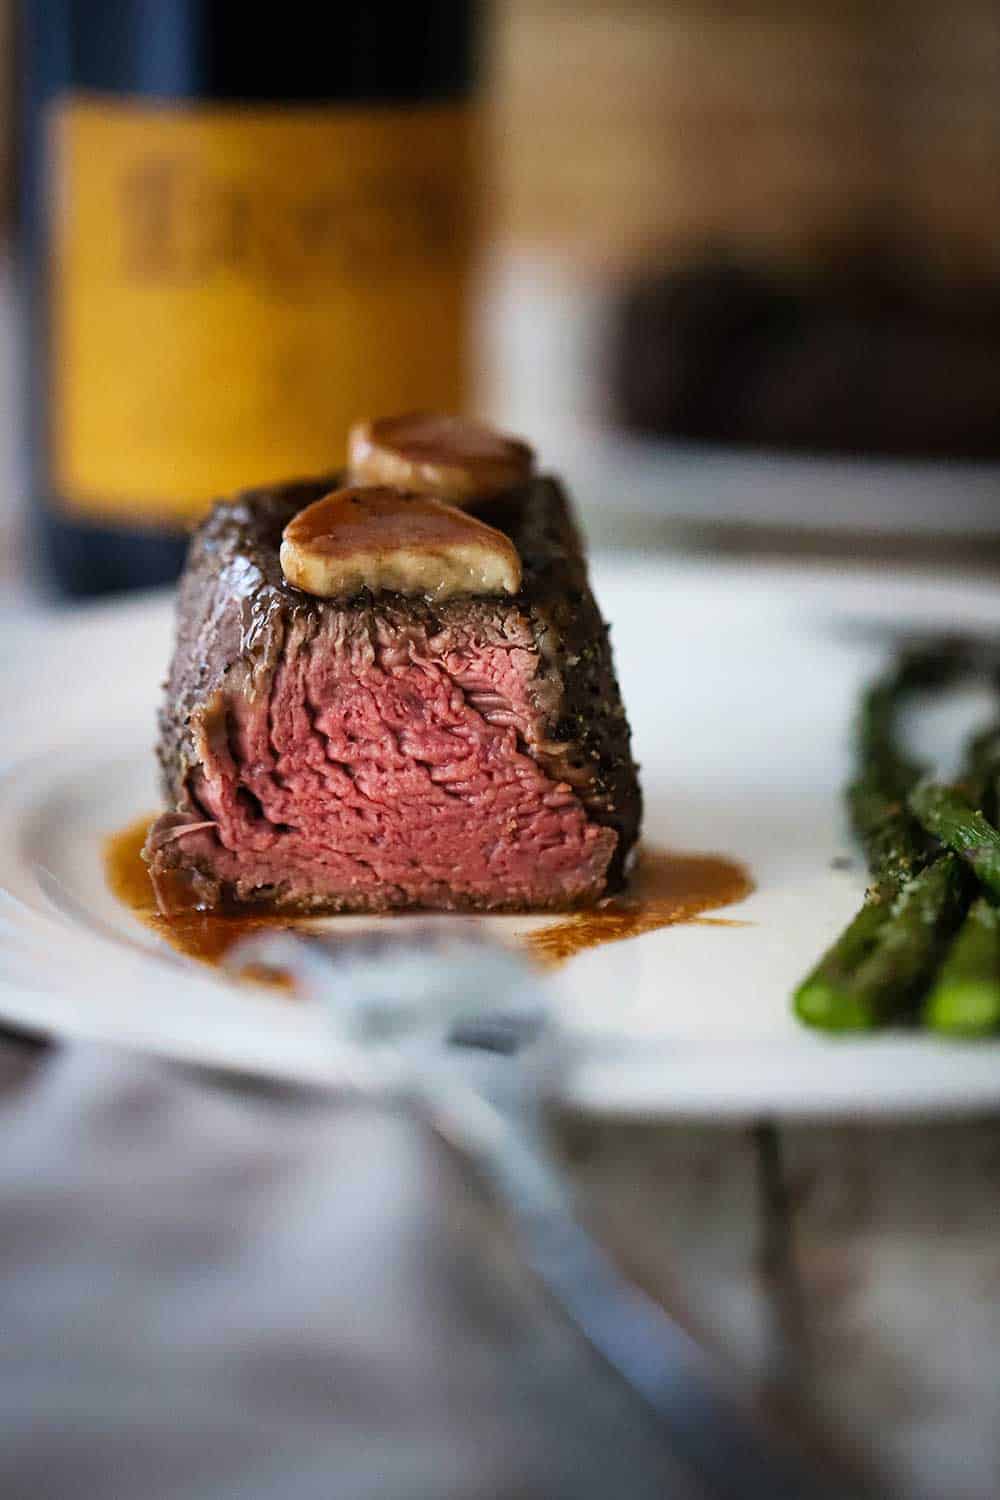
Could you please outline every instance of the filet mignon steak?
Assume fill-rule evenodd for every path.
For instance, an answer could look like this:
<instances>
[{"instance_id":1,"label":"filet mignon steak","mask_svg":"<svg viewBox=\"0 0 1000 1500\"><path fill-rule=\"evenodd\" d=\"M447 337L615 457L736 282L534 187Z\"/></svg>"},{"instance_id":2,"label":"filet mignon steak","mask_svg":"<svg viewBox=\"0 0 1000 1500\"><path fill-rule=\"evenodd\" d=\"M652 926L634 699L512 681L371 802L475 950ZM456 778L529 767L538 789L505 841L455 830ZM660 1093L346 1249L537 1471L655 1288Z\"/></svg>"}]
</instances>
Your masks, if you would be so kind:
<instances>
[{"instance_id":1,"label":"filet mignon steak","mask_svg":"<svg viewBox=\"0 0 1000 1500\"><path fill-rule=\"evenodd\" d=\"M482 910L560 909L592 903L620 885L639 828L640 793L606 629L591 592L580 542L560 485L545 477L474 507L476 514L511 537L523 561L523 586L516 596L455 598L435 605L418 598L366 593L347 601L317 599L286 583L277 558L283 528L298 511L337 485L332 477L243 494L215 508L194 536L179 591L176 644L160 718L159 756L168 810L150 829L145 854L162 911L258 902L291 911Z\"/></svg>"}]
</instances>

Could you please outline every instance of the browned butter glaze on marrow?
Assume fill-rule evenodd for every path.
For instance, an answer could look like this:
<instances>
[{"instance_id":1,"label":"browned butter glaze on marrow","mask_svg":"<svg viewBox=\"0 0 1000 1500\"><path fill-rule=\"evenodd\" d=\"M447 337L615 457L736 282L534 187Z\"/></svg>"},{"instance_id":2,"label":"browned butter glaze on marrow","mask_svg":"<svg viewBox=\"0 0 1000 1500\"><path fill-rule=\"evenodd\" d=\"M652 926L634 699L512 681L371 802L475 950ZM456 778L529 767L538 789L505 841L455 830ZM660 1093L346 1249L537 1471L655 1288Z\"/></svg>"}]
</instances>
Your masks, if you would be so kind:
<instances>
[{"instance_id":1,"label":"browned butter glaze on marrow","mask_svg":"<svg viewBox=\"0 0 1000 1500\"><path fill-rule=\"evenodd\" d=\"M521 565L516 549L506 535L456 507L428 497L381 486L340 488L297 513L284 528L279 555L284 578L295 586L321 598L352 598L366 589L440 601L462 595L515 594L521 586Z\"/></svg>"},{"instance_id":2,"label":"browned butter glaze on marrow","mask_svg":"<svg viewBox=\"0 0 1000 1500\"><path fill-rule=\"evenodd\" d=\"M349 467L353 483L389 485L462 505L492 496L526 483L534 471L534 453L528 445L469 418L420 412L355 424L349 435Z\"/></svg>"}]
</instances>

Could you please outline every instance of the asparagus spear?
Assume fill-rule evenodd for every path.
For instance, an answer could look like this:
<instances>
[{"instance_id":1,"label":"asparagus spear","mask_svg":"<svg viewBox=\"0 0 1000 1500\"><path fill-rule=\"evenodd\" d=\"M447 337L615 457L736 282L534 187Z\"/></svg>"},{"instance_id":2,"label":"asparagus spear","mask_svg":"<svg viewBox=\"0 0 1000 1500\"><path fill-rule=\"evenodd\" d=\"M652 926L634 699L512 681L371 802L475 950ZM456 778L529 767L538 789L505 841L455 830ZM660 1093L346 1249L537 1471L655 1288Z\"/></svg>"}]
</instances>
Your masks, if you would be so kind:
<instances>
[{"instance_id":1,"label":"asparagus spear","mask_svg":"<svg viewBox=\"0 0 1000 1500\"><path fill-rule=\"evenodd\" d=\"M891 913L891 900L867 901L834 943L823 955L816 966L794 992L793 1001L795 1012L806 1023L830 1029L843 1029L839 1020L851 1007L851 1002L843 999L848 992L853 974L872 951L881 930Z\"/></svg>"},{"instance_id":2,"label":"asparagus spear","mask_svg":"<svg viewBox=\"0 0 1000 1500\"><path fill-rule=\"evenodd\" d=\"M946 943L961 922L966 904L966 877L959 858L947 853L928 865L906 885L886 912L884 903L865 906L849 928L795 995L795 1009L800 1018L815 1026L834 1031L866 1030L907 1013L926 987ZM853 932L841 973L830 960Z\"/></svg>"},{"instance_id":3,"label":"asparagus spear","mask_svg":"<svg viewBox=\"0 0 1000 1500\"><path fill-rule=\"evenodd\" d=\"M994 724L975 735L970 742L967 754L967 765L962 777L960 786L972 804L980 809L995 826L1000 808L1000 724Z\"/></svg>"},{"instance_id":4,"label":"asparagus spear","mask_svg":"<svg viewBox=\"0 0 1000 1500\"><path fill-rule=\"evenodd\" d=\"M972 905L946 957L924 1005L922 1018L925 1025L940 1032L954 1035L977 1036L1000 1030L1000 913L988 898L981 897ZM960 789L995 827L1000 809L1000 724L994 723L972 738Z\"/></svg>"},{"instance_id":5,"label":"asparagus spear","mask_svg":"<svg viewBox=\"0 0 1000 1500\"><path fill-rule=\"evenodd\" d=\"M908 757L900 746L897 725L901 704L914 693L944 686L967 667L967 648L958 641L914 648L900 656L894 669L871 684L863 694L855 732L855 756L858 768L857 776L847 789L847 806L854 831L863 848L877 886L899 891L928 860L933 846L905 803L925 768Z\"/></svg>"},{"instance_id":6,"label":"asparagus spear","mask_svg":"<svg viewBox=\"0 0 1000 1500\"><path fill-rule=\"evenodd\" d=\"M906 799L909 788L890 793L869 779L859 780L847 789L847 802L852 827L865 852L869 868L875 878L874 898L878 901L880 891L898 892L927 862L932 847L917 821L908 811Z\"/></svg>"},{"instance_id":7,"label":"asparagus spear","mask_svg":"<svg viewBox=\"0 0 1000 1500\"><path fill-rule=\"evenodd\" d=\"M971 667L969 643L941 640L902 652L892 670L871 684L862 698L855 730L856 777L847 790L847 803L854 831L865 851L874 882L865 905L795 992L794 1007L801 1020L833 1030L868 1028L904 1008L927 982L939 949L939 931L946 934L958 924L963 904L961 872L952 861L939 876L929 876L940 849L910 810L908 799L924 769L901 749L897 727L900 707L912 694L945 686ZM1000 770L1000 730L978 741L970 772L982 786L994 783ZM920 929L919 912L930 916L933 941Z\"/></svg>"},{"instance_id":8,"label":"asparagus spear","mask_svg":"<svg viewBox=\"0 0 1000 1500\"><path fill-rule=\"evenodd\" d=\"M981 884L1000 899L1000 834L957 788L928 781L919 783L910 795L909 806L924 828L948 847L961 855L972 868Z\"/></svg>"},{"instance_id":9,"label":"asparagus spear","mask_svg":"<svg viewBox=\"0 0 1000 1500\"><path fill-rule=\"evenodd\" d=\"M977 1036L1000 1029L1000 912L982 896L971 907L955 940L942 965L934 985L925 1002L922 1015L924 1024L940 1032L960 1035Z\"/></svg>"},{"instance_id":10,"label":"asparagus spear","mask_svg":"<svg viewBox=\"0 0 1000 1500\"><path fill-rule=\"evenodd\" d=\"M831 1029L855 1029L876 1023L882 1007L873 993L889 963L894 973L884 1000L889 1013L895 1014L907 996L892 992L901 961L906 965L917 964L921 948L909 946L901 935L911 931L907 923L886 925L886 894L913 864L925 864L932 857L929 846L915 844L905 821L890 807L883 826L887 838L881 845L870 837L869 847L882 862L876 866L883 880L870 901L795 993L795 1010L804 1021ZM1000 836L959 790L927 782L918 784L909 794L909 806L926 832L966 857L981 881L1000 895ZM971 796L996 800L1000 775L1000 729L994 727L979 734L970 745L965 786ZM901 756L893 763L882 760L881 775L895 774L899 785L911 768ZM963 899L960 890L957 897L960 915ZM917 976L912 974L912 987L918 988ZM918 893L924 885L913 882Z\"/></svg>"},{"instance_id":11,"label":"asparagus spear","mask_svg":"<svg viewBox=\"0 0 1000 1500\"><path fill-rule=\"evenodd\" d=\"M900 658L894 670L872 683L862 696L854 737L858 776L847 789L846 799L852 827L863 848L875 882L857 915L793 994L794 1012L806 1023L833 1030L853 1029L870 1024L871 1003L857 1001L853 989L854 976L873 950L890 913L893 898L926 862L930 843L906 806L906 798L923 769L905 755L899 744L896 726L900 704L907 694L936 680L946 668L926 651L913 651Z\"/></svg>"}]
</instances>

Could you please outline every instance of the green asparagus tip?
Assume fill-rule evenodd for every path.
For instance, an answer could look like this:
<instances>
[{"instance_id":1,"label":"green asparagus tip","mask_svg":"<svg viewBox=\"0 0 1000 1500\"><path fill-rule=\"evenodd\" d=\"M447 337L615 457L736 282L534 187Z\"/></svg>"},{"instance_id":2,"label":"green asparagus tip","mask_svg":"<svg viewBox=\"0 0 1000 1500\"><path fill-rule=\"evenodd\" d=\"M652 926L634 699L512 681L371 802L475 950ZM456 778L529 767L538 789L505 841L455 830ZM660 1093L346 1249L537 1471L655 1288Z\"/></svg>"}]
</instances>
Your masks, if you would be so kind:
<instances>
[{"instance_id":1,"label":"green asparagus tip","mask_svg":"<svg viewBox=\"0 0 1000 1500\"><path fill-rule=\"evenodd\" d=\"M924 1023L935 1030L959 1036L981 1036L1000 1030L1000 991L996 983L970 981L939 988L930 996L924 1014Z\"/></svg>"},{"instance_id":2,"label":"green asparagus tip","mask_svg":"<svg viewBox=\"0 0 1000 1500\"><path fill-rule=\"evenodd\" d=\"M809 978L794 993L794 1010L799 1019L811 1026L832 1032L852 1032L872 1030L877 1023L875 1014L869 1005L861 1002L847 989L819 978Z\"/></svg>"},{"instance_id":3,"label":"green asparagus tip","mask_svg":"<svg viewBox=\"0 0 1000 1500\"><path fill-rule=\"evenodd\" d=\"M942 1033L964 1036L979 1036L1000 1028L1000 911L986 898L981 897L971 907L925 1001L923 1018L926 1025Z\"/></svg>"}]
</instances>

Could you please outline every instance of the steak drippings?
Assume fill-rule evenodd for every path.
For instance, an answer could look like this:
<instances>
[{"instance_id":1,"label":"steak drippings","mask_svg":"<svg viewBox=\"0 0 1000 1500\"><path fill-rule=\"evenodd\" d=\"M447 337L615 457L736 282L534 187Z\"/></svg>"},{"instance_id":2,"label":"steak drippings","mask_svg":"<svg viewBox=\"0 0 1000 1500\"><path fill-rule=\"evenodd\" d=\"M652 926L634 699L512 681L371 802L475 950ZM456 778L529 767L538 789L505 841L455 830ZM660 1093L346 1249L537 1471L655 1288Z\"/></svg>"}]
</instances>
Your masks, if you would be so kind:
<instances>
[{"instance_id":1,"label":"steak drippings","mask_svg":"<svg viewBox=\"0 0 1000 1500\"><path fill-rule=\"evenodd\" d=\"M593 910L569 914L520 934L519 943L544 967L557 967L582 951L682 923L707 923L721 927L744 925L738 921L707 915L747 897L754 888L750 874L741 863L720 855L676 854L654 849L641 851L637 869L626 892ZM254 932L293 927L314 928L319 921L326 936L336 932L335 920L305 919L290 920L258 906L224 911L184 911L164 917L158 909L148 869L141 853L150 820L144 817L107 839L104 852L106 879L116 897L176 950L208 964L219 964L240 939ZM269 975L269 984L282 976Z\"/></svg>"}]
</instances>

